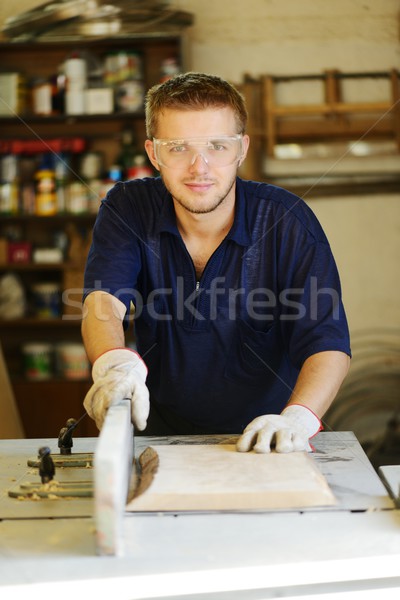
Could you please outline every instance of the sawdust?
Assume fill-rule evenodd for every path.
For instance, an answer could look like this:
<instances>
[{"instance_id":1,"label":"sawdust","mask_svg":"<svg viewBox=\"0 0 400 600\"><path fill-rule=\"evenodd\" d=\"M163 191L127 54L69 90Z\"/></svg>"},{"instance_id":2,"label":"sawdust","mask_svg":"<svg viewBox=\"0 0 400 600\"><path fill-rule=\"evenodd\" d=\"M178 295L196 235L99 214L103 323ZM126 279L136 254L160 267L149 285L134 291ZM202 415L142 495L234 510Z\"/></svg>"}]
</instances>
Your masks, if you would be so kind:
<instances>
[{"instance_id":1,"label":"sawdust","mask_svg":"<svg viewBox=\"0 0 400 600\"><path fill-rule=\"evenodd\" d=\"M136 489L133 494L132 498L136 498L145 492L150 486L154 479L159 467L159 457L157 452L151 447L147 447L142 453L139 458L140 472Z\"/></svg>"},{"instance_id":2,"label":"sawdust","mask_svg":"<svg viewBox=\"0 0 400 600\"><path fill-rule=\"evenodd\" d=\"M40 486L39 490L42 491L50 493L52 489L53 490L57 490L60 485L60 482L54 479L49 482L45 483Z\"/></svg>"}]
</instances>

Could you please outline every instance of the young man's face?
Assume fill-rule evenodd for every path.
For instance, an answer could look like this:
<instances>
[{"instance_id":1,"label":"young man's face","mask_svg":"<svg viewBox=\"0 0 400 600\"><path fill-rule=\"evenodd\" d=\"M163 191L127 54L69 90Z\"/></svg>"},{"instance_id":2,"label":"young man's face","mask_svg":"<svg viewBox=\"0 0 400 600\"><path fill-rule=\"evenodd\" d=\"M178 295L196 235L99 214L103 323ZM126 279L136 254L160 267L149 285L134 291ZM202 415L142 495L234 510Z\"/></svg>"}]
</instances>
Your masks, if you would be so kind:
<instances>
[{"instance_id":1,"label":"young man's face","mask_svg":"<svg viewBox=\"0 0 400 600\"><path fill-rule=\"evenodd\" d=\"M235 193L235 182L238 166L245 158L250 140L246 134L241 140L235 141L236 131L236 124L233 110L228 107L189 111L172 109L165 109L159 118L156 139L189 141L188 147L173 145L171 150L172 160L167 157L168 166L162 164L164 155L168 150L167 146L156 149L152 140L147 140L145 145L147 153L154 167L159 170L166 186L177 203L186 210L192 213L201 214L209 213L228 203L234 203ZM230 164L220 166L220 153L214 158L220 147L216 145L216 151L210 150L207 142L218 142L219 138L233 144L232 148L237 148L238 152ZM160 163L157 158L157 151L160 158Z\"/></svg>"}]
</instances>

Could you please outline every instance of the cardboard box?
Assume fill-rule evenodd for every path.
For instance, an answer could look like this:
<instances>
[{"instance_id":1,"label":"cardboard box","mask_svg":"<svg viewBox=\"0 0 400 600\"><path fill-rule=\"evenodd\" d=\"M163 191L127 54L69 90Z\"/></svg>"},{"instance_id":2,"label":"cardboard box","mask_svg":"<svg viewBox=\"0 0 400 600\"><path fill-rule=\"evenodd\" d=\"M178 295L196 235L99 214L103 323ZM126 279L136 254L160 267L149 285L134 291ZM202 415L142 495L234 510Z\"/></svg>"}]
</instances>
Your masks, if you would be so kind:
<instances>
[{"instance_id":1,"label":"cardboard box","mask_svg":"<svg viewBox=\"0 0 400 600\"><path fill-rule=\"evenodd\" d=\"M114 109L114 93L112 88L90 88L85 91L85 110L86 114L109 114L113 113Z\"/></svg>"}]
</instances>

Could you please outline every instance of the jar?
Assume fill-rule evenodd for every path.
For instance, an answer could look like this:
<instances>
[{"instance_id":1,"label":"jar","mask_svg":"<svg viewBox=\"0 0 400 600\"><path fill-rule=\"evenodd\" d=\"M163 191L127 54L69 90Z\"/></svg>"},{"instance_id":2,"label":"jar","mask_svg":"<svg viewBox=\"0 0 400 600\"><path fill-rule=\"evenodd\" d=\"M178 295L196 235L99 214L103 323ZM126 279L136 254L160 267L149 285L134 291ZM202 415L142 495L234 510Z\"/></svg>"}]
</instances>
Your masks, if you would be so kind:
<instances>
[{"instance_id":1,"label":"jar","mask_svg":"<svg viewBox=\"0 0 400 600\"><path fill-rule=\"evenodd\" d=\"M79 171L82 178L86 180L92 179L96 179L100 177L103 170L103 155L99 152L87 152L81 156L80 163L80 167Z\"/></svg>"},{"instance_id":2,"label":"jar","mask_svg":"<svg viewBox=\"0 0 400 600\"><path fill-rule=\"evenodd\" d=\"M143 109L144 99L144 86L141 81L131 80L127 80L119 85L116 92L116 103L119 110L126 112L134 112Z\"/></svg>"},{"instance_id":3,"label":"jar","mask_svg":"<svg viewBox=\"0 0 400 600\"><path fill-rule=\"evenodd\" d=\"M52 348L51 344L43 343L29 343L22 346L23 359L24 373L27 378L31 380L42 380L49 379L52 375Z\"/></svg>"},{"instance_id":4,"label":"jar","mask_svg":"<svg viewBox=\"0 0 400 600\"><path fill-rule=\"evenodd\" d=\"M35 82L32 89L32 98L33 110L34 114L41 115L48 115L52 114L52 99L53 91L51 82L46 80L40 80Z\"/></svg>"},{"instance_id":5,"label":"jar","mask_svg":"<svg viewBox=\"0 0 400 600\"><path fill-rule=\"evenodd\" d=\"M89 378L90 374L89 367L89 363L85 349L83 344L75 343L65 343L63 344L59 344L56 351L57 362L57 366L60 376L70 380L85 379Z\"/></svg>"},{"instance_id":6,"label":"jar","mask_svg":"<svg viewBox=\"0 0 400 600\"><path fill-rule=\"evenodd\" d=\"M85 88L81 89L74 89L68 88L65 94L65 111L67 115L80 115L85 114Z\"/></svg>"},{"instance_id":7,"label":"jar","mask_svg":"<svg viewBox=\"0 0 400 600\"><path fill-rule=\"evenodd\" d=\"M61 316L61 288L58 283L48 282L34 284L32 287L33 305L35 316L42 318L57 318Z\"/></svg>"},{"instance_id":8,"label":"jar","mask_svg":"<svg viewBox=\"0 0 400 600\"><path fill-rule=\"evenodd\" d=\"M82 214L88 212L88 191L86 186L84 182L79 181L75 181L70 183L68 187L67 206L67 212L74 214Z\"/></svg>"},{"instance_id":9,"label":"jar","mask_svg":"<svg viewBox=\"0 0 400 600\"><path fill-rule=\"evenodd\" d=\"M56 214L57 210L56 185L55 184L55 172L47 169L42 169L36 173L35 177L36 179L36 187L35 210L36 214L42 216L48 216Z\"/></svg>"},{"instance_id":10,"label":"jar","mask_svg":"<svg viewBox=\"0 0 400 600\"><path fill-rule=\"evenodd\" d=\"M88 72L87 63L84 58L76 57L72 57L67 59L64 63L64 73L66 78L67 84L68 89L84 89L87 85Z\"/></svg>"},{"instance_id":11,"label":"jar","mask_svg":"<svg viewBox=\"0 0 400 600\"><path fill-rule=\"evenodd\" d=\"M138 53L132 52L118 51L109 53L105 58L104 67L104 81L106 85L110 85L112 86L128 79L142 79L142 64L141 57Z\"/></svg>"},{"instance_id":12,"label":"jar","mask_svg":"<svg viewBox=\"0 0 400 600\"><path fill-rule=\"evenodd\" d=\"M15 181L13 182L0 183L0 214L9 215L13 215L18 214L19 208L19 191L20 193L18 182Z\"/></svg>"}]
</instances>

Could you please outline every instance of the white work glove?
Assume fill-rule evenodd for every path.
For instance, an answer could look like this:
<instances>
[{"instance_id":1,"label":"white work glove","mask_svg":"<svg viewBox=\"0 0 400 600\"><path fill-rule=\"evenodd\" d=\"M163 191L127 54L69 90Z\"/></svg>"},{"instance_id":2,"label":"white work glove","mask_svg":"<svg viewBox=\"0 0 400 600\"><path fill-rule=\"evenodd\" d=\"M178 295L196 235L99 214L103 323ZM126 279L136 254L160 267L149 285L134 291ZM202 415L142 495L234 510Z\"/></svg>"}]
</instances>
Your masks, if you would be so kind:
<instances>
[{"instance_id":1,"label":"white work glove","mask_svg":"<svg viewBox=\"0 0 400 600\"><path fill-rule=\"evenodd\" d=\"M108 407L124 399L131 399L131 412L132 422L137 429L141 431L145 429L150 408L149 397L149 392L145 382L147 375L147 367L139 355L133 351L125 348L110 350L101 355L93 364L92 373L93 383L84 400L84 406L89 416L95 420L97 427L101 430Z\"/></svg>"},{"instance_id":2,"label":"white work glove","mask_svg":"<svg viewBox=\"0 0 400 600\"><path fill-rule=\"evenodd\" d=\"M275 440L275 451L281 453L287 453L295 451L305 451L310 452L314 449L310 446L309 439L322 429L322 425L320 420L308 407L298 404L294 404L285 408L280 415L269 414L257 417L247 426L238 441L236 447L237 451L242 452L247 452L253 448L256 453L269 453L271 450L271 445Z\"/></svg>"}]
</instances>

